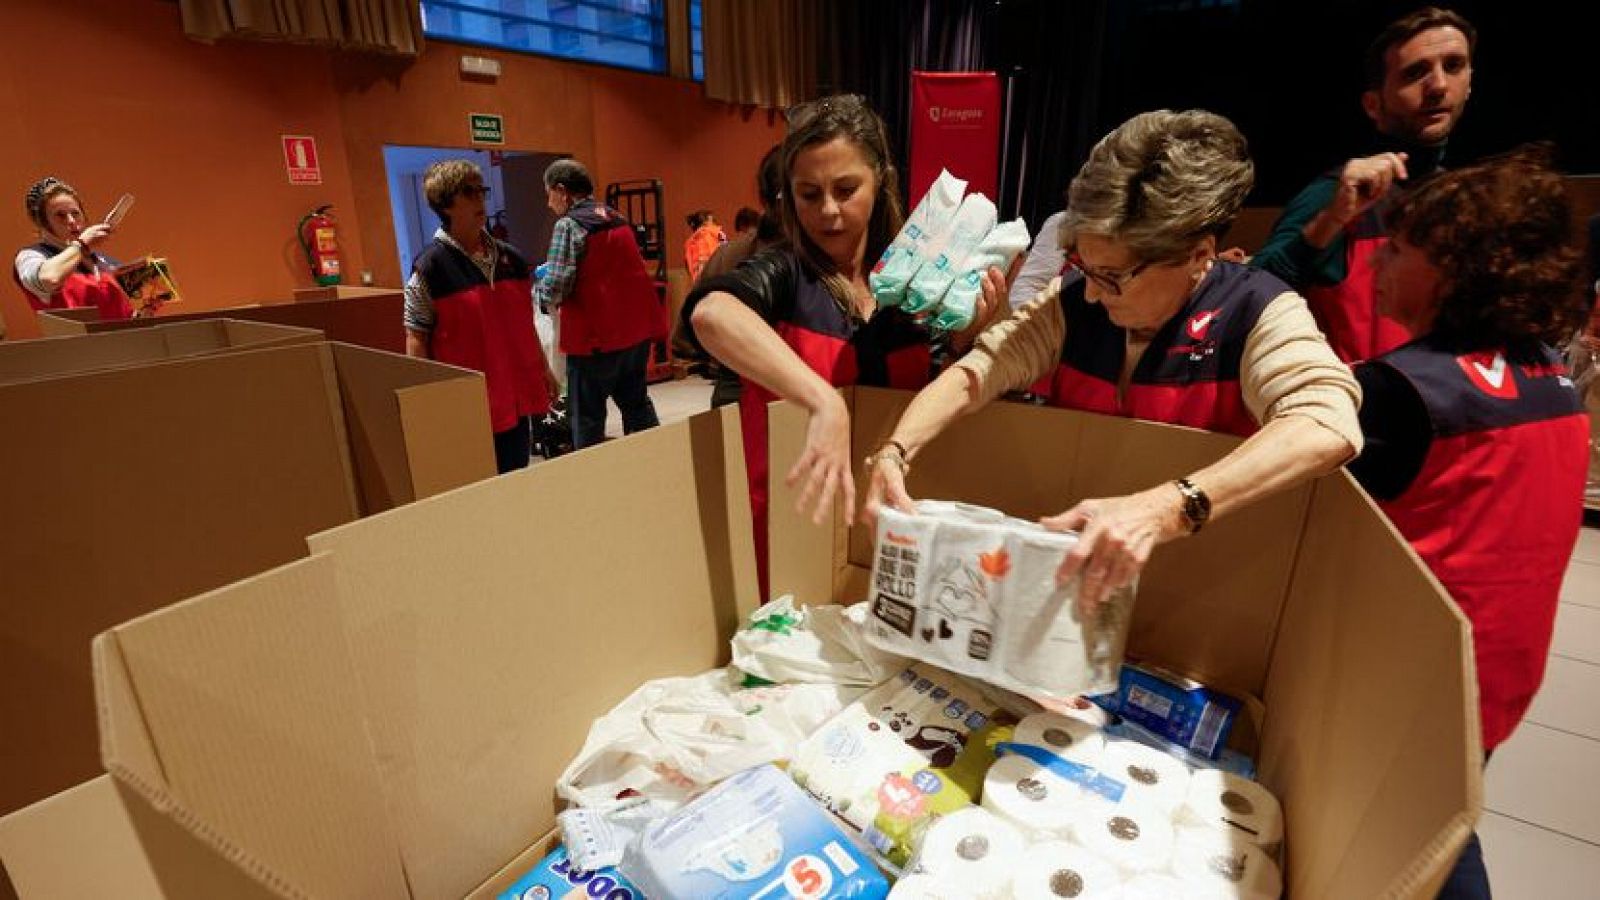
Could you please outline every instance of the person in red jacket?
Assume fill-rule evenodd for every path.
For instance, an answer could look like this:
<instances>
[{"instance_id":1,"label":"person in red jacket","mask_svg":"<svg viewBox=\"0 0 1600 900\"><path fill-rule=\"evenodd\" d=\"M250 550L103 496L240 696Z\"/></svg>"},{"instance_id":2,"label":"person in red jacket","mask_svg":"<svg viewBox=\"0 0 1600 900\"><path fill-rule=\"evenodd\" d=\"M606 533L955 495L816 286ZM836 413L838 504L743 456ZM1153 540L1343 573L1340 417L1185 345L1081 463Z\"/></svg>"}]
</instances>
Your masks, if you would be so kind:
<instances>
[{"instance_id":1,"label":"person in red jacket","mask_svg":"<svg viewBox=\"0 0 1600 900\"><path fill-rule=\"evenodd\" d=\"M77 192L67 183L55 177L44 177L29 187L25 202L28 215L39 231L37 242L20 250L14 262L13 277L28 304L35 310L88 307L98 308L102 320L128 319L134 315L132 303L112 273L117 263L99 251L114 230L108 223L89 223Z\"/></svg>"},{"instance_id":2,"label":"person in red jacket","mask_svg":"<svg viewBox=\"0 0 1600 900\"><path fill-rule=\"evenodd\" d=\"M1545 150L1531 148L1438 176L1397 201L1387 220L1390 239L1377 260L1376 294L1380 309L1418 337L1355 370L1367 398L1360 414L1367 448L1349 469L1375 498L1472 623L1483 746L1486 756L1509 736L1523 717L1543 679L1562 580L1580 530L1589 425L1556 346L1564 345L1583 325L1587 312L1569 202L1561 176L1548 168ZM1479 845L1474 835L1441 897L1489 897Z\"/></svg>"},{"instance_id":3,"label":"person in red jacket","mask_svg":"<svg viewBox=\"0 0 1600 900\"><path fill-rule=\"evenodd\" d=\"M646 269L632 226L621 214L594 199L591 175L576 159L555 160L543 173L549 207L560 217L554 227L547 259L548 271L534 289L541 309L559 309L560 350L567 356L569 412L576 450L595 444L604 439L608 398L618 405L626 434L657 426L659 420L648 393L646 378L652 344L667 337L665 312L655 285Z\"/></svg>"},{"instance_id":4,"label":"person in red jacket","mask_svg":"<svg viewBox=\"0 0 1600 900\"><path fill-rule=\"evenodd\" d=\"M1373 294L1373 257L1384 244L1383 209L1399 187L1418 183L1443 167L1448 138L1463 114L1471 91L1476 30L1464 17L1453 11L1427 6L1388 24L1368 49L1364 66L1367 83L1361 105L1377 131L1371 155L1353 159L1316 179L1287 204L1264 247L1251 260L1251 264L1279 276L1305 296L1336 353L1349 363L1370 359L1410 339L1399 324L1379 314Z\"/></svg>"},{"instance_id":5,"label":"person in red jacket","mask_svg":"<svg viewBox=\"0 0 1600 900\"><path fill-rule=\"evenodd\" d=\"M868 288L868 272L904 224L896 173L883 120L857 95L838 95L799 105L789 111L789 127L778 156L782 190L780 208L784 241L750 257L734 271L700 280L687 297L682 314L690 338L744 379L740 405L762 597L768 599L767 513L768 509L767 404L780 397L803 406L810 413L806 449L787 477L790 484L803 484L799 502L818 522L842 494L847 516L853 515L855 499L848 410L836 388L855 384L910 389L926 385L934 365L931 329L899 307L879 308ZM982 303L971 329L947 338L952 346L965 348L1004 301L1005 275L993 267L984 275Z\"/></svg>"},{"instance_id":6,"label":"person in red jacket","mask_svg":"<svg viewBox=\"0 0 1600 900\"><path fill-rule=\"evenodd\" d=\"M481 371L485 375L498 469L501 473L527 466L531 451L530 418L549 412L554 385L534 327L529 264L513 247L490 236L487 230L486 188L480 169L468 160L450 160L433 163L424 174L424 194L442 223L430 245L417 257L405 289L406 353Z\"/></svg>"}]
</instances>

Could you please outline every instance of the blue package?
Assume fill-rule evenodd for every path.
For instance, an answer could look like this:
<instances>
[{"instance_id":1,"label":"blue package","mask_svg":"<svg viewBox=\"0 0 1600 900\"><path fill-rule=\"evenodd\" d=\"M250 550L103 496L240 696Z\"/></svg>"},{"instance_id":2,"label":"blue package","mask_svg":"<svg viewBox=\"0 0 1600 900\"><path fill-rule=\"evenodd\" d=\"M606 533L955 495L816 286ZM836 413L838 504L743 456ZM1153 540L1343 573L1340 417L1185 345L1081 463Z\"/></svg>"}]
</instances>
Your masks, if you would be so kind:
<instances>
[{"instance_id":1,"label":"blue package","mask_svg":"<svg viewBox=\"0 0 1600 900\"><path fill-rule=\"evenodd\" d=\"M1089 698L1102 707L1187 752L1214 761L1221 757L1241 705L1237 698L1210 689L1196 682L1158 670L1125 664L1120 671L1118 691Z\"/></svg>"},{"instance_id":2,"label":"blue package","mask_svg":"<svg viewBox=\"0 0 1600 900\"><path fill-rule=\"evenodd\" d=\"M889 884L866 853L783 772L769 764L737 773L673 814L650 825L624 858L620 868L650 896L712 900L797 897L806 900L875 900L888 896Z\"/></svg>"},{"instance_id":3,"label":"blue package","mask_svg":"<svg viewBox=\"0 0 1600 900\"><path fill-rule=\"evenodd\" d=\"M644 895L612 867L586 873L572 866L565 848L559 847L544 858L535 868L498 896L498 900L575 900L643 900Z\"/></svg>"}]
</instances>

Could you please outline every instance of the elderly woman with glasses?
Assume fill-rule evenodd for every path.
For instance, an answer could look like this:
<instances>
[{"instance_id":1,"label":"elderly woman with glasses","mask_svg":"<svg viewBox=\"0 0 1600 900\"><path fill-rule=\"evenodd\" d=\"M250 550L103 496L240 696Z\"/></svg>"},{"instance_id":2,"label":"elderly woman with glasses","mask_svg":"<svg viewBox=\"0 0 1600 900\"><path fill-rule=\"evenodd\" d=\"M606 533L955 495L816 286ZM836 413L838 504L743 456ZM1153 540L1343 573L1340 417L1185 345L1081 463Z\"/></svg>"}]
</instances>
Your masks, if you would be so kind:
<instances>
[{"instance_id":1,"label":"elderly woman with glasses","mask_svg":"<svg viewBox=\"0 0 1600 900\"><path fill-rule=\"evenodd\" d=\"M1081 531L1083 538L1057 574L1063 580L1082 574L1080 602L1093 603L1134 579L1157 545L1199 530L1208 521L1341 465L1361 449L1357 383L1328 347L1301 297L1272 275L1218 258L1218 243L1234 219L1253 183L1253 167L1243 135L1221 115L1197 111L1144 113L1129 120L1098 143L1071 185L1061 239L1082 279L1058 279L1013 316L979 337L976 348L915 397L884 446L874 454L864 513L873 519L881 503L911 509L903 478L910 460L949 424L1009 390L1034 385L1055 406L1169 423L1245 436L1244 443L1209 467L1130 496L1089 499L1041 523L1053 529Z\"/></svg>"},{"instance_id":2,"label":"elderly woman with glasses","mask_svg":"<svg viewBox=\"0 0 1600 900\"><path fill-rule=\"evenodd\" d=\"M916 389L930 378L932 334L900 308L879 308L868 288L868 271L902 227L904 215L883 121L858 96L840 95L805 104L790 110L788 131L779 151L783 244L756 255L729 274L702 280L689 294L682 315L690 337L745 380L740 402L762 590L766 589L767 460L766 404L776 397L795 401L810 412L807 446L788 476L790 484L801 484L801 508L813 505L818 522L840 492L849 511L855 506L848 412L835 388L855 384ZM978 321L984 323L1004 299L1004 274L993 268L985 276ZM977 326L952 341L969 341Z\"/></svg>"},{"instance_id":3,"label":"elderly woman with glasses","mask_svg":"<svg viewBox=\"0 0 1600 900\"><path fill-rule=\"evenodd\" d=\"M481 371L485 375L498 472L526 467L531 457L531 419L549 412L554 385L534 327L530 266L516 249L487 233L486 198L489 192L479 167L470 161L457 159L435 162L424 172L423 187L427 202L442 222L431 243L417 258L405 288L404 319L407 353Z\"/></svg>"}]
</instances>

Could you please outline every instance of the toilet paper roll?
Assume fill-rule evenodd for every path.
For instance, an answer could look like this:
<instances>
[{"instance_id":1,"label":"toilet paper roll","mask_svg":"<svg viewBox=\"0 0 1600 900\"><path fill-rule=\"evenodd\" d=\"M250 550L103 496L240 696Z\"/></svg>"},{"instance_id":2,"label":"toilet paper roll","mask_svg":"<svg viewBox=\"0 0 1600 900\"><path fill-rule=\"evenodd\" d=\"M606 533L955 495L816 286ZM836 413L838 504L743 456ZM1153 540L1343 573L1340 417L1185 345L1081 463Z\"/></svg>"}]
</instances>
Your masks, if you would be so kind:
<instances>
[{"instance_id":1,"label":"toilet paper roll","mask_svg":"<svg viewBox=\"0 0 1600 900\"><path fill-rule=\"evenodd\" d=\"M1012 742L1040 747L1062 758L1098 767L1105 752L1106 740L1098 728L1082 720L1054 713L1028 715L1016 726Z\"/></svg>"},{"instance_id":2,"label":"toilet paper roll","mask_svg":"<svg viewBox=\"0 0 1600 900\"><path fill-rule=\"evenodd\" d=\"M1186 800L1191 776L1188 767L1172 756L1136 741L1107 741L1101 768L1106 775L1124 783L1126 789L1122 801L1140 803L1157 810L1171 820Z\"/></svg>"},{"instance_id":3,"label":"toilet paper roll","mask_svg":"<svg viewBox=\"0 0 1600 900\"><path fill-rule=\"evenodd\" d=\"M1180 824L1209 827L1231 832L1262 848L1270 855L1275 855L1283 836L1283 817L1280 803L1272 793L1258 783L1221 770L1199 769L1192 774L1185 801L1177 817Z\"/></svg>"},{"instance_id":4,"label":"toilet paper roll","mask_svg":"<svg viewBox=\"0 0 1600 900\"><path fill-rule=\"evenodd\" d=\"M1107 900L1117 896L1124 879L1116 867L1087 849L1062 841L1051 841L1028 847L1026 860L1012 877L1011 894L1012 900Z\"/></svg>"},{"instance_id":5,"label":"toilet paper roll","mask_svg":"<svg viewBox=\"0 0 1600 900\"><path fill-rule=\"evenodd\" d=\"M1129 874L1164 871L1169 868L1175 840L1173 828L1166 813L1139 804L1127 802L1113 806L1094 805L1081 808L1074 818L1072 834L1077 843L1089 849Z\"/></svg>"},{"instance_id":6,"label":"toilet paper roll","mask_svg":"<svg viewBox=\"0 0 1600 900\"><path fill-rule=\"evenodd\" d=\"M1218 894L1207 888L1188 884L1173 876L1162 873L1154 873L1137 876L1125 882L1117 900L1174 900L1178 898L1185 900L1223 900L1225 895Z\"/></svg>"},{"instance_id":7,"label":"toilet paper roll","mask_svg":"<svg viewBox=\"0 0 1600 900\"><path fill-rule=\"evenodd\" d=\"M1283 889L1282 874L1277 864L1259 846L1240 840L1231 834L1206 827L1190 827L1181 829L1176 839L1171 872L1187 885L1202 886L1236 900L1277 900Z\"/></svg>"},{"instance_id":8,"label":"toilet paper roll","mask_svg":"<svg viewBox=\"0 0 1600 900\"><path fill-rule=\"evenodd\" d=\"M981 801L982 807L1015 826L1030 840L1037 841L1070 836L1074 815L1086 802L1081 789L1028 759L1013 754L999 758L989 770L985 778Z\"/></svg>"},{"instance_id":9,"label":"toilet paper roll","mask_svg":"<svg viewBox=\"0 0 1600 900\"><path fill-rule=\"evenodd\" d=\"M930 874L953 886L959 886L979 896L990 897L1004 896L1011 872L1022 862L1025 845L1024 837L1015 827L982 808L972 807L941 818L925 834L912 870Z\"/></svg>"},{"instance_id":10,"label":"toilet paper roll","mask_svg":"<svg viewBox=\"0 0 1600 900\"><path fill-rule=\"evenodd\" d=\"M928 873L908 875L896 882L888 896L890 900L966 900L970 895L965 888L950 883Z\"/></svg>"}]
</instances>

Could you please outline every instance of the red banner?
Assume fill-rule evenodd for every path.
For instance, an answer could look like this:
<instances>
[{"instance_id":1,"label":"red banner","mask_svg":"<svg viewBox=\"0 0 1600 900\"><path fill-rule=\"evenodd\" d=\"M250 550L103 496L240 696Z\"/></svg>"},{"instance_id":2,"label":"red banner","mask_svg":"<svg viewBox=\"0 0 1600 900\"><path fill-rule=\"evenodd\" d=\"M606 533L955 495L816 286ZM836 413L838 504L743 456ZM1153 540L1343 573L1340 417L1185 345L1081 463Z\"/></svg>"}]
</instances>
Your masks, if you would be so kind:
<instances>
[{"instance_id":1,"label":"red banner","mask_svg":"<svg viewBox=\"0 0 1600 900\"><path fill-rule=\"evenodd\" d=\"M968 192L980 192L997 201L1001 120L1001 84L994 72L943 73L913 72L908 195L910 206L914 207L944 167L969 183Z\"/></svg>"}]
</instances>

